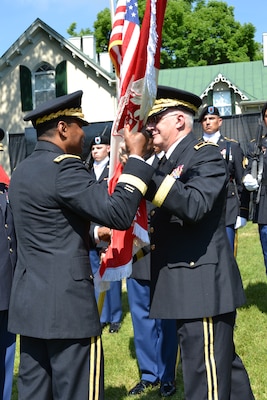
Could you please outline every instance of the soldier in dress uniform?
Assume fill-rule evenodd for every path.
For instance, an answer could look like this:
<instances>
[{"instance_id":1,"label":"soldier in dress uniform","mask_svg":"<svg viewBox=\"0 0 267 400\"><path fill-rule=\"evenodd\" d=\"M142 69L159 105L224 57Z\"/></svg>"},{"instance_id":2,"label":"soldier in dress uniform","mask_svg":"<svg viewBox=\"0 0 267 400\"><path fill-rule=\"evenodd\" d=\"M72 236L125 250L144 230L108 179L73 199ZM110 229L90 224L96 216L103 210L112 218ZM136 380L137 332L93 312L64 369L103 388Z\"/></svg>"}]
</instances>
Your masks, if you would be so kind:
<instances>
[{"instance_id":1,"label":"soldier in dress uniform","mask_svg":"<svg viewBox=\"0 0 267 400\"><path fill-rule=\"evenodd\" d=\"M259 129L260 137L253 141L249 145L248 160L248 164L243 181L246 188L251 192L253 192L253 222L258 224L258 228L266 272L267 275L267 150L267 134L262 135L263 129ZM266 131L267 125L267 103L265 103L261 112L263 124Z\"/></svg>"},{"instance_id":2,"label":"soldier in dress uniform","mask_svg":"<svg viewBox=\"0 0 267 400\"><path fill-rule=\"evenodd\" d=\"M236 309L245 303L245 297L239 270L228 240L225 227L225 204L228 180L225 162L221 156L218 145L210 142L199 142L192 133L194 115L201 104L201 99L194 94L172 88L159 86L157 98L148 118L146 129L153 139L153 143L161 148L165 154L150 183L145 197L157 207L152 212L150 223L151 247L151 318L176 319L179 343L181 351L185 400L205 400L210 399L227 400L254 399L246 371L240 359L235 352L233 337Z\"/></svg>"},{"instance_id":3,"label":"soldier in dress uniform","mask_svg":"<svg viewBox=\"0 0 267 400\"><path fill-rule=\"evenodd\" d=\"M109 288L105 293L103 305L100 316L100 320L102 328L109 324L109 333L118 333L121 326L122 312L122 286L121 281L112 281ZM92 166L89 170L90 176L108 189L109 162L110 142L108 135L97 135L92 140L90 148L90 152L92 161ZM92 222L90 228L90 249L89 253L91 265L94 277L99 268L101 254L107 247L110 241L111 230L108 228ZM99 298L99 293L96 292L97 301ZM101 199L98 200L101 204Z\"/></svg>"},{"instance_id":4,"label":"soldier in dress uniform","mask_svg":"<svg viewBox=\"0 0 267 400\"><path fill-rule=\"evenodd\" d=\"M127 280L128 301L133 325L135 350L137 360L140 373L140 381L128 391L130 396L140 394L146 391L146 389L160 385L159 390L159 395L163 397L169 397L175 394L176 390L176 366L178 347L178 339L175 319L155 319L149 318L150 308L150 251L149 246L145 246L137 252L133 259L132 274ZM153 208L153 204L147 203Z\"/></svg>"},{"instance_id":5,"label":"soldier in dress uniform","mask_svg":"<svg viewBox=\"0 0 267 400\"><path fill-rule=\"evenodd\" d=\"M155 319L149 318L150 308L150 283L151 277L150 266L151 262L149 244L140 249L135 255L133 259L132 272L131 276L127 279L127 287L129 307L133 324L135 351L140 372L140 381L129 391L129 395L134 395L142 393L149 387L153 387L160 384L159 395L163 397L169 397L175 394L176 390L176 365L178 350L178 339L175 319ZM154 147L154 154L146 161L156 168L163 154L158 148ZM152 203L147 202L148 226L150 222L150 215L154 207Z\"/></svg>"},{"instance_id":6,"label":"soldier in dress uniform","mask_svg":"<svg viewBox=\"0 0 267 400\"><path fill-rule=\"evenodd\" d=\"M236 141L222 136L220 132L220 128L223 122L217 107L212 105L204 107L200 115L199 122L201 123L203 131L203 136L200 140L209 141L218 144L221 153L227 164L229 175L229 181L227 194L226 211L226 228L228 237L232 248L235 254L237 249L237 237L236 233L238 228L245 226L248 219L249 209L249 194L246 190L242 182L244 174L244 155L239 143Z\"/></svg>"},{"instance_id":7,"label":"soldier in dress uniform","mask_svg":"<svg viewBox=\"0 0 267 400\"><path fill-rule=\"evenodd\" d=\"M84 119L81 106L82 90L57 98L41 105L24 117L26 121L31 120L37 132L38 141L32 154L18 165L12 176L9 189L10 202L13 212L18 244L18 259L12 287L9 314L9 331L20 334L20 365L18 381L19 398L25 400L104 400L103 359L101 337L101 327L95 298L93 277L89 261L89 221L93 220L101 225L121 230L129 229L136 213L141 199L145 192L154 170L150 165L146 164L142 157L146 153L147 138L142 133L132 134L126 125L125 132L126 144L131 154L113 194L109 196L106 188L89 178L89 174L80 157L84 140L83 126L89 124Z\"/></svg>"},{"instance_id":8,"label":"soldier in dress uniform","mask_svg":"<svg viewBox=\"0 0 267 400\"><path fill-rule=\"evenodd\" d=\"M8 320L8 312L11 287L16 261L16 238L14 229L12 213L10 207L8 196L8 192L9 178L0 164L0 400L10 400L12 393L13 372L14 364L16 340L15 334L9 332L7 328Z\"/></svg>"}]
</instances>

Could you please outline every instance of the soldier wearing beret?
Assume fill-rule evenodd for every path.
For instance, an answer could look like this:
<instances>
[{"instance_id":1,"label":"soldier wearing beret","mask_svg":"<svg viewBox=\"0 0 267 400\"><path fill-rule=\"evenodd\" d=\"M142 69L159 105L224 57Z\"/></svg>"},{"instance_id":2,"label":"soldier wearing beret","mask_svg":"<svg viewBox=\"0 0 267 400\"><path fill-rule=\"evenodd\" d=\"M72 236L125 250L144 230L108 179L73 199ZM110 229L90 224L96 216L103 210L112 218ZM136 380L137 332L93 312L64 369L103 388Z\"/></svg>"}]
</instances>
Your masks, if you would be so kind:
<instances>
[{"instance_id":1,"label":"soldier wearing beret","mask_svg":"<svg viewBox=\"0 0 267 400\"><path fill-rule=\"evenodd\" d=\"M229 175L229 180L227 193L226 210L226 230L230 243L235 255L237 251L237 240L236 230L241 227L245 226L248 218L249 208L249 194L246 190L242 182L244 171L244 155L239 143L232 139L222 136L220 132L220 128L223 122L217 107L212 105L204 107L198 120L202 124L203 136L201 140L210 141L217 144L222 155L226 162Z\"/></svg>"},{"instance_id":2,"label":"soldier wearing beret","mask_svg":"<svg viewBox=\"0 0 267 400\"><path fill-rule=\"evenodd\" d=\"M267 145L267 134L263 135L263 127L267 128L267 103L265 103L261 112L263 124L261 124L259 132L260 136L257 141L253 140L249 145L248 160L248 164L243 182L246 188L251 192L253 192L253 222L258 224L258 228L264 261L266 274L267 274L267 151L266 153Z\"/></svg>"},{"instance_id":3,"label":"soldier wearing beret","mask_svg":"<svg viewBox=\"0 0 267 400\"><path fill-rule=\"evenodd\" d=\"M84 117L81 106L82 90L60 97L41 105L24 117L26 121L31 120L37 132L38 141L32 154L20 163L12 175L9 192L18 243L18 259L12 287L9 314L9 331L20 334L20 367L18 381L19 398L25 400L90 400L104 400L103 360L100 321L95 297L93 277L89 261L89 221L93 220L102 225L121 230L129 228L136 213L140 200L145 193L154 169L145 163L142 157L146 150L147 138L141 133L133 134L125 127L125 141L131 154L113 194L109 196L106 188L89 178L89 174L80 157L84 140L83 126L88 124Z\"/></svg>"},{"instance_id":4,"label":"soldier wearing beret","mask_svg":"<svg viewBox=\"0 0 267 400\"><path fill-rule=\"evenodd\" d=\"M108 289L105 293L103 307L101 311L100 320L102 328L109 325L109 333L118 333L121 325L122 313L122 303L121 299L122 291L122 286L121 281L114 281L110 283L109 291ZM101 134L103 135L98 135L93 138L90 147L90 156L92 160L92 165L89 169L90 176L108 189L109 162L110 142L108 135ZM99 268L101 254L107 247L110 241L111 230L108 228L95 223L91 223L90 230L90 251L89 253L92 270L94 275L96 274ZM96 292L97 300L99 294Z\"/></svg>"},{"instance_id":5,"label":"soldier wearing beret","mask_svg":"<svg viewBox=\"0 0 267 400\"><path fill-rule=\"evenodd\" d=\"M199 142L192 133L193 118L201 103L201 99L194 94L167 87L159 87L157 98L148 118L146 130L152 136L154 144L164 150L165 154L150 183L145 197L157 207L152 212L150 223L151 247L151 318L176 319L178 336L181 352L185 400L206 400L212 398L222 400L254 399L246 371L240 359L235 352L233 337L236 309L244 304L245 298L240 275L233 253L230 249L225 227L225 203L228 180L225 162L221 156L218 145L210 142Z\"/></svg>"}]
</instances>

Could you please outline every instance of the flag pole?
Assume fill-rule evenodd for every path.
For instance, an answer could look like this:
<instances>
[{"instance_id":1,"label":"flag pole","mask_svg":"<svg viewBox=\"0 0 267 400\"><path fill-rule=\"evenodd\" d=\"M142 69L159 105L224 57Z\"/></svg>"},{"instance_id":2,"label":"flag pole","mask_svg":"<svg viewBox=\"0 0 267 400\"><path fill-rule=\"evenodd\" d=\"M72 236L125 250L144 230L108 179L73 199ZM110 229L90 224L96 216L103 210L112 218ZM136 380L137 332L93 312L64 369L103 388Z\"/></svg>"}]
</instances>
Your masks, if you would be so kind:
<instances>
[{"instance_id":1,"label":"flag pole","mask_svg":"<svg viewBox=\"0 0 267 400\"><path fill-rule=\"evenodd\" d=\"M98 309L99 317L101 317L102 309L103 311L104 302L106 294L106 290L104 290L99 293L99 295L97 305ZM111 22L111 26L113 26L114 18L114 0L110 0L110 6ZM116 78L116 89L117 99L118 97L118 78Z\"/></svg>"},{"instance_id":2,"label":"flag pole","mask_svg":"<svg viewBox=\"0 0 267 400\"><path fill-rule=\"evenodd\" d=\"M114 19L114 0L110 0L110 6L111 20L112 25L113 25Z\"/></svg>"}]
</instances>

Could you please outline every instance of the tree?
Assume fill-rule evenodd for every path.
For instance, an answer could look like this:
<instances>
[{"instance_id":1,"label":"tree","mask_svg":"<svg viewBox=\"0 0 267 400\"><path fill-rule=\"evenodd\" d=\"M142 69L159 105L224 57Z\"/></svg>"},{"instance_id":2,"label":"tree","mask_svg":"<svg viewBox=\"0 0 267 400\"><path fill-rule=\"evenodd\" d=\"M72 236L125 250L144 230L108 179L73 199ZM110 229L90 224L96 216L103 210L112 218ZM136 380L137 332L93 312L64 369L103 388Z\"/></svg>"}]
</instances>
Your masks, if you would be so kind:
<instances>
[{"instance_id":1,"label":"tree","mask_svg":"<svg viewBox=\"0 0 267 400\"><path fill-rule=\"evenodd\" d=\"M99 53L108 51L108 45L112 27L111 20L111 15L110 10L109 8L105 8L105 9L97 14L97 19L94 23L94 26L95 32L94 32L96 40L96 51Z\"/></svg>"},{"instance_id":2,"label":"tree","mask_svg":"<svg viewBox=\"0 0 267 400\"><path fill-rule=\"evenodd\" d=\"M226 2L211 0L168 0L166 10L162 35L161 68L171 68L206 65L211 65L223 63L240 62L262 59L262 51L261 44L254 41L255 32L255 28L250 22L242 25L234 19L234 7L228 6ZM111 18L109 9L107 8L97 14L97 18L94 24L94 33L96 40L96 51L100 53L108 51L108 44L111 31ZM144 15L146 0L139 0L138 4L140 21L141 23ZM73 37L76 27L76 23L72 23L67 32Z\"/></svg>"},{"instance_id":3,"label":"tree","mask_svg":"<svg viewBox=\"0 0 267 400\"><path fill-rule=\"evenodd\" d=\"M67 29L67 33L72 37L88 35L94 34L96 41L96 53L108 52L108 44L112 26L111 21L111 16L110 9L106 8L97 14L97 18L94 24L94 32L89 29L91 28L82 29L78 34L76 30L77 25L76 22L71 23L70 27Z\"/></svg>"},{"instance_id":4,"label":"tree","mask_svg":"<svg viewBox=\"0 0 267 400\"><path fill-rule=\"evenodd\" d=\"M242 25L234 19L234 7L228 5L224 2L211 0L207 2L204 0L200 0L194 3L194 7L186 1L169 0L166 11L163 29L161 63L161 68L170 68L203 65L213 65L221 63L248 61L259 59L260 45L254 41L255 27L250 23Z\"/></svg>"},{"instance_id":5,"label":"tree","mask_svg":"<svg viewBox=\"0 0 267 400\"><path fill-rule=\"evenodd\" d=\"M91 28L81 29L79 33L76 32L76 28L77 26L76 22L73 22L67 30L67 32L71 37L75 37L80 36L91 35L95 33L89 29Z\"/></svg>"}]
</instances>

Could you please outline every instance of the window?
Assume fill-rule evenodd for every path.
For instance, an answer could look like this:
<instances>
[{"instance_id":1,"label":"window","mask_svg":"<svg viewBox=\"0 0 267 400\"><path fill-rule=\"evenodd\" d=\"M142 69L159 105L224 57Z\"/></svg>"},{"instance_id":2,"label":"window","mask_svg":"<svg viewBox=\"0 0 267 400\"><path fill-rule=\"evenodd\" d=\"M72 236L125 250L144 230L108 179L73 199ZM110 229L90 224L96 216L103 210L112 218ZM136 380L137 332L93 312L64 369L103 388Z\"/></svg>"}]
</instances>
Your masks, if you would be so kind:
<instances>
[{"instance_id":1,"label":"window","mask_svg":"<svg viewBox=\"0 0 267 400\"><path fill-rule=\"evenodd\" d=\"M33 92L34 108L46 101L52 99L56 97L55 82L55 70L48 64L44 62L33 74Z\"/></svg>"},{"instance_id":2,"label":"window","mask_svg":"<svg viewBox=\"0 0 267 400\"><path fill-rule=\"evenodd\" d=\"M58 64L55 69L47 63L39 63L39 66L33 71L29 69L26 65L20 65L20 84L21 106L23 112L29 111L47 100L67 94L67 65L66 60L64 60Z\"/></svg>"},{"instance_id":3,"label":"window","mask_svg":"<svg viewBox=\"0 0 267 400\"><path fill-rule=\"evenodd\" d=\"M226 90L222 91L214 91L213 94L213 105L217 107L219 110L221 116L230 116L232 115L232 111L231 94L230 90Z\"/></svg>"}]
</instances>

